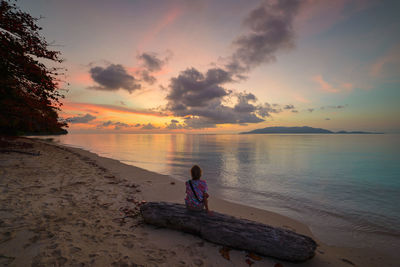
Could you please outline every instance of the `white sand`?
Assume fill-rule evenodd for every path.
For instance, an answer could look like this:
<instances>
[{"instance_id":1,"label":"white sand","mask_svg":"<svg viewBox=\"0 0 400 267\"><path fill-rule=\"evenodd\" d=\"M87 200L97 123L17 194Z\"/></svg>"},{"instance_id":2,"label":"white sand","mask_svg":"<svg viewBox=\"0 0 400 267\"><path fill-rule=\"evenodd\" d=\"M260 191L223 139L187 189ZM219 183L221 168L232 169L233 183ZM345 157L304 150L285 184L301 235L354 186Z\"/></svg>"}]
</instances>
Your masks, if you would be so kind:
<instances>
[{"instance_id":1,"label":"white sand","mask_svg":"<svg viewBox=\"0 0 400 267\"><path fill-rule=\"evenodd\" d=\"M172 178L121 163L115 160L101 157L84 150L20 138L12 142L22 142L34 144L31 148L8 148L6 149L30 152L40 152L39 156L11 152L7 153L0 153L0 265L21 266L157 266L248 266L247 259L255 263L251 266L273 266L277 263L287 266L373 266L398 266L399 255L383 255L373 250L330 247L316 240L306 225L277 214L228 202L211 196L209 207L216 211L293 230L313 237L319 244L315 258L301 264L295 264L264 257L260 260L250 259L247 252L233 250L229 252L230 260L223 258L220 253L221 246L210 243L192 235L166 229L162 229L143 224L138 211L138 201L166 201L183 203L185 191L183 183ZM121 219L127 215L133 216Z\"/></svg>"}]
</instances>

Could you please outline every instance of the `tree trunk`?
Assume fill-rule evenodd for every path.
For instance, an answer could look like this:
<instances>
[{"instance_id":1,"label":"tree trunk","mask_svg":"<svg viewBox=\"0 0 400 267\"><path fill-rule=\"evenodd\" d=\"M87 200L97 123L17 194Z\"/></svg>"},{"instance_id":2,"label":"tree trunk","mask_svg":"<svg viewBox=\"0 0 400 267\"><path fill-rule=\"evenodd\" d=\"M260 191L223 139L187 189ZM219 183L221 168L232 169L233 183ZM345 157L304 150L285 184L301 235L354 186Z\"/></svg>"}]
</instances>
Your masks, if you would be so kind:
<instances>
[{"instance_id":1,"label":"tree trunk","mask_svg":"<svg viewBox=\"0 0 400 267\"><path fill-rule=\"evenodd\" d=\"M287 230L270 226L260 223L234 217L215 212L211 216L205 212L191 211L187 210L185 206L181 204L162 202L150 202L141 206L141 213L145 222L154 225L182 231L200 236L202 238L211 242L242 250L250 251L259 254L293 262L300 262L312 258L315 254L315 250L317 245L315 241L309 237Z\"/></svg>"}]
</instances>

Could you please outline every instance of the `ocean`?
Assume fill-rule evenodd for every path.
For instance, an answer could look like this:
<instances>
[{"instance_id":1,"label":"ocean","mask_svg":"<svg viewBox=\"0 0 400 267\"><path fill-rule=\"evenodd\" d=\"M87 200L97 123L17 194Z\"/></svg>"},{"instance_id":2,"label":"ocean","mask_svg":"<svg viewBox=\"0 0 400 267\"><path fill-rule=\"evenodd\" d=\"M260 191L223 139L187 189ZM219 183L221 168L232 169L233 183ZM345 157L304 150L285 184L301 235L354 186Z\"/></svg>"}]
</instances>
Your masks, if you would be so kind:
<instances>
[{"instance_id":1,"label":"ocean","mask_svg":"<svg viewBox=\"0 0 400 267\"><path fill-rule=\"evenodd\" d=\"M203 169L203 178L207 181L210 194L234 202L275 212L292 218L307 224L315 236L323 242L330 245L361 248L372 247L391 253L397 253L400 249L400 135L316 134L216 135L166 134L70 134L52 138L64 145L82 148L102 156L111 158L158 173L169 175L177 179L184 181L190 178L190 167L196 163Z\"/></svg>"}]
</instances>

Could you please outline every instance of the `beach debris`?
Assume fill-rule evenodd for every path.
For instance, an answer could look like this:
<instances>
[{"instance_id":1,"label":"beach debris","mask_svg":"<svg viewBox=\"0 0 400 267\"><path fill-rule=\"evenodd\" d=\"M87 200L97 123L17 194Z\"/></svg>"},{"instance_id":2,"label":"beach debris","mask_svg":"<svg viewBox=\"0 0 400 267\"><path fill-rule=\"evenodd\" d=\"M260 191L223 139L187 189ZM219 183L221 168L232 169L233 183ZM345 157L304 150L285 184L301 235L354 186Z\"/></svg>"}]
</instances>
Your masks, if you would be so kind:
<instances>
[{"instance_id":1,"label":"beach debris","mask_svg":"<svg viewBox=\"0 0 400 267\"><path fill-rule=\"evenodd\" d=\"M0 254L0 264L3 266L7 266L11 264L13 260L14 262L15 258L16 257L5 256L7 255Z\"/></svg>"},{"instance_id":2,"label":"beach debris","mask_svg":"<svg viewBox=\"0 0 400 267\"><path fill-rule=\"evenodd\" d=\"M100 204L98 205L104 209L108 209L109 207L110 206L114 203L102 203L104 204Z\"/></svg>"},{"instance_id":3,"label":"beach debris","mask_svg":"<svg viewBox=\"0 0 400 267\"><path fill-rule=\"evenodd\" d=\"M252 252L251 252L246 255L246 256L256 261L258 261L262 260L262 258L254 253Z\"/></svg>"},{"instance_id":4,"label":"beach debris","mask_svg":"<svg viewBox=\"0 0 400 267\"><path fill-rule=\"evenodd\" d=\"M173 181L169 183L172 185L175 185L175 182Z\"/></svg>"},{"instance_id":5,"label":"beach debris","mask_svg":"<svg viewBox=\"0 0 400 267\"><path fill-rule=\"evenodd\" d=\"M230 257L229 252L231 249L225 246L223 246L219 251L219 252L223 258L227 259L225 260L230 260Z\"/></svg>"},{"instance_id":6,"label":"beach debris","mask_svg":"<svg viewBox=\"0 0 400 267\"><path fill-rule=\"evenodd\" d=\"M135 188L139 187L139 185L132 183L134 184L127 184L126 187Z\"/></svg>"},{"instance_id":7,"label":"beach debris","mask_svg":"<svg viewBox=\"0 0 400 267\"><path fill-rule=\"evenodd\" d=\"M134 203L137 203L137 199L136 201L133 197L130 197L126 198L126 201Z\"/></svg>"},{"instance_id":8,"label":"beach debris","mask_svg":"<svg viewBox=\"0 0 400 267\"><path fill-rule=\"evenodd\" d=\"M161 227L164 227L197 235L208 241L235 249L250 251L259 255L268 256L283 260L295 262L301 262L313 257L317 246L316 242L310 237L296 233L290 230L274 227L268 225L215 212L210 216L205 212L196 212L187 210L185 205L181 204L164 202L150 202L141 205L140 210L143 218L146 223Z\"/></svg>"},{"instance_id":9,"label":"beach debris","mask_svg":"<svg viewBox=\"0 0 400 267\"><path fill-rule=\"evenodd\" d=\"M13 232L7 231L3 233L2 232L0 239L0 244L4 242L8 241L14 238L15 237L15 233Z\"/></svg>"},{"instance_id":10,"label":"beach debris","mask_svg":"<svg viewBox=\"0 0 400 267\"><path fill-rule=\"evenodd\" d=\"M38 156L40 155L40 151L35 152L31 152L16 150L6 149L2 149L1 151L0 149L0 153L8 153L6 154L12 153L16 153L29 155L34 156Z\"/></svg>"},{"instance_id":11,"label":"beach debris","mask_svg":"<svg viewBox=\"0 0 400 267\"><path fill-rule=\"evenodd\" d=\"M354 266L356 265L351 261L345 258L342 258L341 260L346 263Z\"/></svg>"},{"instance_id":12,"label":"beach debris","mask_svg":"<svg viewBox=\"0 0 400 267\"><path fill-rule=\"evenodd\" d=\"M250 266L254 264L254 262L249 259L246 259L245 262Z\"/></svg>"}]
</instances>

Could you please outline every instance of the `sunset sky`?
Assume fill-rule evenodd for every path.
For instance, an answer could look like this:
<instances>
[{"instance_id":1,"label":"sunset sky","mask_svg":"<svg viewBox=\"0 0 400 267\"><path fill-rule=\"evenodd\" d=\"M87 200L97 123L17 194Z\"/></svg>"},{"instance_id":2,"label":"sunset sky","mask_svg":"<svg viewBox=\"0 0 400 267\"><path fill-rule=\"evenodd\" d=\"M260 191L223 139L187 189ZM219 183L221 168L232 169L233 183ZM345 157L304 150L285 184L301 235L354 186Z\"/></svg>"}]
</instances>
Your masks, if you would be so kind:
<instances>
[{"instance_id":1,"label":"sunset sky","mask_svg":"<svg viewBox=\"0 0 400 267\"><path fill-rule=\"evenodd\" d=\"M42 33L53 49L61 51L65 62L60 65L67 69L64 88L68 89L60 115L70 121L69 132L156 133L170 132L207 133L233 133L271 126L308 126L325 128L331 130L352 130L400 132L400 1L335 0L273 1L247 0L205 0L79 1L20 0L16 4L35 17L43 16L39 23L43 28Z\"/></svg>"}]
</instances>

